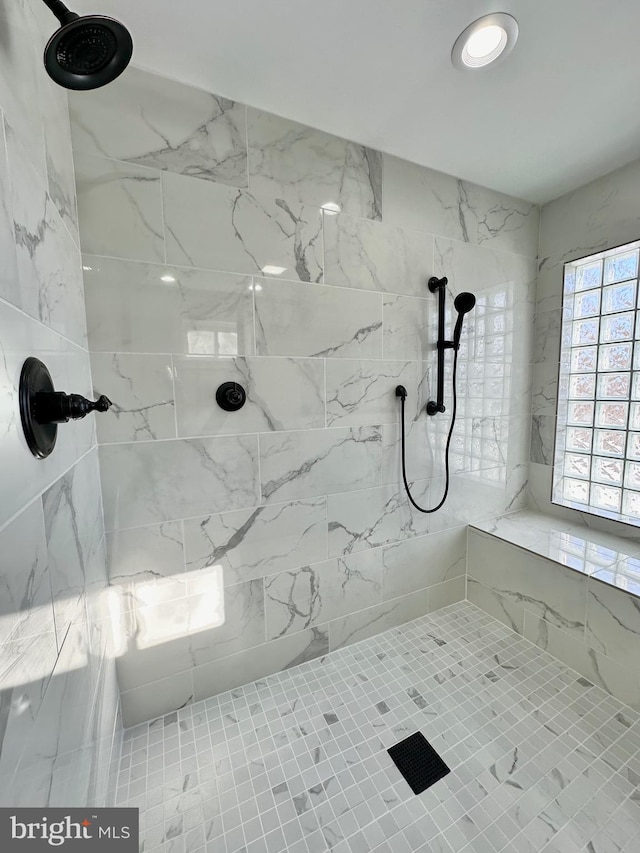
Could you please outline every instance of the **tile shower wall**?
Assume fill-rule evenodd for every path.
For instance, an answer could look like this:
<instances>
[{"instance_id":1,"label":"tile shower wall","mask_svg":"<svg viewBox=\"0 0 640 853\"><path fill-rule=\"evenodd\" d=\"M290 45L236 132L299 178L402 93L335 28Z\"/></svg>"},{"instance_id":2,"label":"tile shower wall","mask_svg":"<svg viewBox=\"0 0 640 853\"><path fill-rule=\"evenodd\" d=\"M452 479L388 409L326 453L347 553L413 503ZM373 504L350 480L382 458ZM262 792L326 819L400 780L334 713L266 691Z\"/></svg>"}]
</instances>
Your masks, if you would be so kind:
<instances>
[{"instance_id":1,"label":"tile shower wall","mask_svg":"<svg viewBox=\"0 0 640 853\"><path fill-rule=\"evenodd\" d=\"M99 805L106 803L111 752L119 753L118 690L105 610L106 584L105 540L94 419L62 428L54 455L40 462L29 453L18 419L18 381L22 364L29 355L41 358L50 369L57 388L89 395L92 391L87 340L67 95L49 81L42 64L41 48L56 22L42 4L17 1L0 5L0 209L0 687L0 806Z\"/></svg>"},{"instance_id":2,"label":"tile shower wall","mask_svg":"<svg viewBox=\"0 0 640 853\"><path fill-rule=\"evenodd\" d=\"M465 597L466 525L470 520L523 506L527 479L538 210L530 205L149 73L134 69L100 92L72 94L71 108L89 337L95 392L107 393L117 405L98 425L110 579L119 596L123 639L117 663L125 723L132 724L318 656ZM416 499L426 504L437 502L444 486L442 458L447 419L426 417L423 406L431 396L436 317L425 282L432 275L448 275L452 291L474 290L478 309L469 318L460 357L460 418L453 449L451 495L445 508L434 516L412 512L401 486L397 383L408 387L408 464ZM217 385L233 379L247 387L248 403L239 413L224 413L214 403ZM328 201L341 205L342 214L329 217L319 209Z\"/></svg>"},{"instance_id":3,"label":"tile shower wall","mask_svg":"<svg viewBox=\"0 0 640 853\"><path fill-rule=\"evenodd\" d=\"M537 293L532 416L532 436L530 456L530 504L537 509L573 519L577 517L575 511L552 505L550 501L557 402L557 387L560 344L563 263L640 238L640 160L638 160L544 206L541 213L538 289ZM578 514L588 526L615 532L622 536L637 535L636 528L584 514Z\"/></svg>"}]
</instances>

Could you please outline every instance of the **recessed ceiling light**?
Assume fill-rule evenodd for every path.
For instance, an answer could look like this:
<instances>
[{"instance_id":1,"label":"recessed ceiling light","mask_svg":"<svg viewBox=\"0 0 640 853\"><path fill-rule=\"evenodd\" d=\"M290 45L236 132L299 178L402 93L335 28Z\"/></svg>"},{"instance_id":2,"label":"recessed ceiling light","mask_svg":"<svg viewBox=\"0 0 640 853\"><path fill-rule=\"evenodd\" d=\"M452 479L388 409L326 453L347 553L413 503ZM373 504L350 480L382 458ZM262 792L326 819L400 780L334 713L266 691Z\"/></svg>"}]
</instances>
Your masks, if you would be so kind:
<instances>
[{"instance_id":1,"label":"recessed ceiling light","mask_svg":"<svg viewBox=\"0 0 640 853\"><path fill-rule=\"evenodd\" d=\"M167 274L166 274L162 276L161 277L161 281L168 283L172 283L176 281L175 277L171 275Z\"/></svg>"},{"instance_id":2,"label":"recessed ceiling light","mask_svg":"<svg viewBox=\"0 0 640 853\"><path fill-rule=\"evenodd\" d=\"M332 202L328 202L320 206L322 210L329 215L338 215L341 211L341 207L339 204Z\"/></svg>"},{"instance_id":3,"label":"recessed ceiling light","mask_svg":"<svg viewBox=\"0 0 640 853\"><path fill-rule=\"evenodd\" d=\"M288 269L283 267L272 265L265 265L261 270L264 274L269 275L280 275Z\"/></svg>"},{"instance_id":4,"label":"recessed ceiling light","mask_svg":"<svg viewBox=\"0 0 640 853\"><path fill-rule=\"evenodd\" d=\"M458 69L467 70L479 68L495 62L504 58L511 52L517 40L519 30L517 22L512 16L505 13L494 13L480 18L467 27L456 40L452 52L452 62Z\"/></svg>"}]
</instances>

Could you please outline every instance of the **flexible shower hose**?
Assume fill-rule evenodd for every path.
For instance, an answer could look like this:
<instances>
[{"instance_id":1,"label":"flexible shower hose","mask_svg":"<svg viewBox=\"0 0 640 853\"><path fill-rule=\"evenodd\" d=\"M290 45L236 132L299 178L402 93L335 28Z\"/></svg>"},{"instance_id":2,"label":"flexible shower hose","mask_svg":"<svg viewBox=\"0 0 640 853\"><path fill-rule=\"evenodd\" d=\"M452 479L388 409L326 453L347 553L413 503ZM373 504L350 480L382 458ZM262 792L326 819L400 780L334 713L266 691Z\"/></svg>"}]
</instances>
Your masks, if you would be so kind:
<instances>
[{"instance_id":1,"label":"flexible shower hose","mask_svg":"<svg viewBox=\"0 0 640 853\"><path fill-rule=\"evenodd\" d=\"M454 351L453 370L453 395L452 416L445 451L445 488L443 496L439 503L434 508L423 508L415 501L411 493L406 472L405 429L405 395L401 395L401 436L402 470L404 485L411 504L419 511L426 514L430 514L439 510L444 504L448 496L450 481L450 466L449 459L451 442L456 419L457 407L457 366L458 352L457 347Z\"/></svg>"}]
</instances>

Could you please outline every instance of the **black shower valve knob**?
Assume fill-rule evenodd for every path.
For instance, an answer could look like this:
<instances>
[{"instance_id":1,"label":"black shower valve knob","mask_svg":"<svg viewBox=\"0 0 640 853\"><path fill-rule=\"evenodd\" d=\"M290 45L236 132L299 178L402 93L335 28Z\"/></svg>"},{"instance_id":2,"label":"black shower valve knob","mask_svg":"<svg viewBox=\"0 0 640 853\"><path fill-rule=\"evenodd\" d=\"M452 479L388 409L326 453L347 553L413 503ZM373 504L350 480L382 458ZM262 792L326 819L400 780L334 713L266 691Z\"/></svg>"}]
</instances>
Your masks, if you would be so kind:
<instances>
[{"instance_id":1,"label":"black shower valve knob","mask_svg":"<svg viewBox=\"0 0 640 853\"><path fill-rule=\"evenodd\" d=\"M246 391L242 386L235 382L228 381L221 384L216 391L216 400L218 404L224 411L233 412L237 411L245 405L246 399Z\"/></svg>"},{"instance_id":2,"label":"black shower valve knob","mask_svg":"<svg viewBox=\"0 0 640 853\"><path fill-rule=\"evenodd\" d=\"M107 412L113 403L103 394L96 401L92 401L78 394L67 394L63 392L37 392L35 399L35 416L39 423L43 424L52 423L66 423L70 420L76 420L81 419L92 412Z\"/></svg>"}]
</instances>

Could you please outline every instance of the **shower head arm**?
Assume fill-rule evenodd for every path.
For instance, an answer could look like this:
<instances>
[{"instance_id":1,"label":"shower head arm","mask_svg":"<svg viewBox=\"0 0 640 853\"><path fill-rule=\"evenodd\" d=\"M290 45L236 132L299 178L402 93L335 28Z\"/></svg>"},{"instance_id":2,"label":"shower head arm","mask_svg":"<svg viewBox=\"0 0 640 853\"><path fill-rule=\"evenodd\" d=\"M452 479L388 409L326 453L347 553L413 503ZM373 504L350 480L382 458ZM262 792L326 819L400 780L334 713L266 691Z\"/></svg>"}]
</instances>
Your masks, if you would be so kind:
<instances>
[{"instance_id":1,"label":"shower head arm","mask_svg":"<svg viewBox=\"0 0 640 853\"><path fill-rule=\"evenodd\" d=\"M61 0L42 0L46 5L58 19L61 24L65 25L81 17L67 8Z\"/></svg>"}]
</instances>

